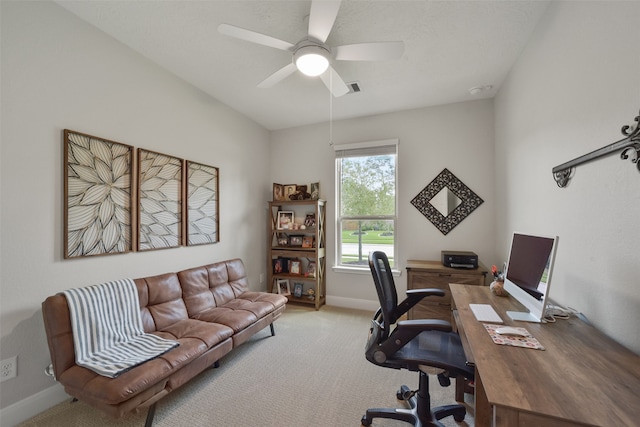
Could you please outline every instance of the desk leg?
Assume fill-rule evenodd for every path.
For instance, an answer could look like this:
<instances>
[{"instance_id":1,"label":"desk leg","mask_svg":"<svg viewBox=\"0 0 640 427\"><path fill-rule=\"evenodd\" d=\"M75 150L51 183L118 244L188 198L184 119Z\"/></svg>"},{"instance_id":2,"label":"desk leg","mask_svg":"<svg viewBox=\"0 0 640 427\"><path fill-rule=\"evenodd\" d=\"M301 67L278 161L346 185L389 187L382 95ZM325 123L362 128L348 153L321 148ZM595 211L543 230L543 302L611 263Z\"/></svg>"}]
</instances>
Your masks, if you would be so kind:
<instances>
[{"instance_id":1,"label":"desk leg","mask_svg":"<svg viewBox=\"0 0 640 427\"><path fill-rule=\"evenodd\" d=\"M456 378L455 391L455 400L459 402L464 402L464 394L466 382L465 378L462 376L457 376Z\"/></svg>"},{"instance_id":2,"label":"desk leg","mask_svg":"<svg viewBox=\"0 0 640 427\"><path fill-rule=\"evenodd\" d=\"M475 427L491 427L491 406L487 398L483 385L482 380L476 367L475 374L475 412L474 417L475 423Z\"/></svg>"}]
</instances>

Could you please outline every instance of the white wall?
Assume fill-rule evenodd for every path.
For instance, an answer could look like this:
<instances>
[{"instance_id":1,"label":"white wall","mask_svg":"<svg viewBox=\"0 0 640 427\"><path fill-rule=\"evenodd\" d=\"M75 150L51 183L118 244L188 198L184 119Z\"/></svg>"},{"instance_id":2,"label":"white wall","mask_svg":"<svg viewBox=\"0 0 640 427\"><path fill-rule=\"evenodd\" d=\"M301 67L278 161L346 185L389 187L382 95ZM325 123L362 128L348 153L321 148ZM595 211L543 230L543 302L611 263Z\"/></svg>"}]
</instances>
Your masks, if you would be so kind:
<instances>
[{"instance_id":1,"label":"white wall","mask_svg":"<svg viewBox=\"0 0 640 427\"><path fill-rule=\"evenodd\" d=\"M68 288L89 285L124 277L143 277L237 257L244 259L254 289L261 289L259 274L264 272L266 202L269 195L268 154L268 131L175 77L51 2L10 2L2 1L2 58L1 251L1 359L18 355L18 377L1 384L1 408L53 386L54 380L44 375L44 368L50 363L39 305L46 297ZM220 244L69 260L63 260L63 154L62 131L65 127L70 129L214 166L220 167Z\"/></svg>"},{"instance_id":2,"label":"white wall","mask_svg":"<svg viewBox=\"0 0 640 427\"><path fill-rule=\"evenodd\" d=\"M491 99L412 110L357 119L346 120L333 123L333 140L335 144L399 138L398 185L398 227L396 234L398 245L397 267L403 272L396 280L399 293L403 295L407 285L404 270L408 259L440 260L440 250L467 250L476 252L482 261L489 266L494 262L494 198L493 103ZM330 143L330 124L321 124L271 132L271 150L272 180L281 184L320 182L321 198L327 199L327 296L329 304L376 309L378 302L370 273L356 274L335 272L329 267L334 265L335 248L335 168L334 151ZM471 215L445 236L409 202L441 172L444 168L448 169L485 201Z\"/></svg>"},{"instance_id":3,"label":"white wall","mask_svg":"<svg viewBox=\"0 0 640 427\"><path fill-rule=\"evenodd\" d=\"M624 138L621 127L632 123L640 108L640 56L637 51L640 40L640 2L552 2L529 44L496 97L497 212L498 252L502 260L506 258L510 233L515 230L554 234L560 237L550 298L581 311L598 327L634 351L640 353L640 234L638 230L640 215L640 172L630 160L620 160L619 152L577 168L568 186L564 188L557 187L551 173L553 167Z\"/></svg>"}]
</instances>

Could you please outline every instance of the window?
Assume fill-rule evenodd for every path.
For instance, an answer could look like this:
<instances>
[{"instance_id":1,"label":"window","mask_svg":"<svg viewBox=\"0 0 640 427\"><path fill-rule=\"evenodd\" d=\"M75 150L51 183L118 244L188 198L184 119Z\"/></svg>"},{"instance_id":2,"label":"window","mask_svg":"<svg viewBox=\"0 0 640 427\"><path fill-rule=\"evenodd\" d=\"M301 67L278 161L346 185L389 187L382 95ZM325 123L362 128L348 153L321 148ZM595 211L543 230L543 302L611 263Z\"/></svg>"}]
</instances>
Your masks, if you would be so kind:
<instances>
[{"instance_id":1,"label":"window","mask_svg":"<svg viewBox=\"0 0 640 427\"><path fill-rule=\"evenodd\" d=\"M368 268L368 256L371 251L381 250L386 253L391 266L395 266L394 257L396 250L396 199L397 139L364 143L345 144L334 146L336 157L336 205L337 213L336 260L335 265L339 267Z\"/></svg>"}]
</instances>

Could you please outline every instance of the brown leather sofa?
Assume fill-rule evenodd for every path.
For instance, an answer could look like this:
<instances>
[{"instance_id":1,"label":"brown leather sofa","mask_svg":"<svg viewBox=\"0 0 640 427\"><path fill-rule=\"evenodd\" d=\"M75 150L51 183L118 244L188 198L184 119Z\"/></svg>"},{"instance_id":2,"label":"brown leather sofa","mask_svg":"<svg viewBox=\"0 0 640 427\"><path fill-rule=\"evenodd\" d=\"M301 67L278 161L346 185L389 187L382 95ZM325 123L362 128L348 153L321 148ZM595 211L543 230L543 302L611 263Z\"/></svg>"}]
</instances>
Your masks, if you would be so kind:
<instances>
[{"instance_id":1,"label":"brown leather sofa","mask_svg":"<svg viewBox=\"0 0 640 427\"><path fill-rule=\"evenodd\" d=\"M267 326L271 327L271 334L275 335L273 323L285 310L287 299L283 295L250 291L243 263L239 258L180 271L134 280L138 291L142 321L145 332L178 341L180 345L161 356L137 366L115 378L101 376L88 369L75 364L74 344L66 296L60 293L47 298L42 305L44 322L55 378L62 384L69 395L115 417L148 408L146 426L151 426L157 401L212 365L217 366L219 360L233 349Z\"/></svg>"}]
</instances>

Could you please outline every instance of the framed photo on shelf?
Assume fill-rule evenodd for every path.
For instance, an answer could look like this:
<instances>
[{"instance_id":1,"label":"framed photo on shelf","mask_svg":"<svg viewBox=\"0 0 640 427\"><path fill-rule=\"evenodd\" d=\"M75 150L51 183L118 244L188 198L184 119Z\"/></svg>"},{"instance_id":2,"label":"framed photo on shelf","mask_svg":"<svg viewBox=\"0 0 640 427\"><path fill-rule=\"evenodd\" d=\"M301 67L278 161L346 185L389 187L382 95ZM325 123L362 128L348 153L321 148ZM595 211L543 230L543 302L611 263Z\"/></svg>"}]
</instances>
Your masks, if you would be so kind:
<instances>
[{"instance_id":1,"label":"framed photo on shelf","mask_svg":"<svg viewBox=\"0 0 640 427\"><path fill-rule=\"evenodd\" d=\"M311 278L315 278L316 276L316 263L312 261L310 261L307 268L306 276Z\"/></svg>"},{"instance_id":2,"label":"framed photo on shelf","mask_svg":"<svg viewBox=\"0 0 640 427\"><path fill-rule=\"evenodd\" d=\"M305 227L310 228L311 228L315 227L316 223L316 220L315 213L308 213L306 215L304 223Z\"/></svg>"},{"instance_id":3,"label":"framed photo on shelf","mask_svg":"<svg viewBox=\"0 0 640 427\"><path fill-rule=\"evenodd\" d=\"M271 262L273 265L273 274L277 274L284 273L284 270L282 258L275 258L277 259L272 259Z\"/></svg>"},{"instance_id":4,"label":"framed photo on shelf","mask_svg":"<svg viewBox=\"0 0 640 427\"><path fill-rule=\"evenodd\" d=\"M288 279L277 279L277 281L278 293L282 295L291 295L290 285Z\"/></svg>"},{"instance_id":5,"label":"framed photo on shelf","mask_svg":"<svg viewBox=\"0 0 640 427\"><path fill-rule=\"evenodd\" d=\"M320 184L319 182L315 182L310 184L310 189L311 199L313 200L317 200L320 198L319 193L320 189L319 191Z\"/></svg>"},{"instance_id":6,"label":"framed photo on shelf","mask_svg":"<svg viewBox=\"0 0 640 427\"><path fill-rule=\"evenodd\" d=\"M291 200L290 196L296 193L297 189L297 185L295 184L289 184L283 186L284 190L284 200Z\"/></svg>"},{"instance_id":7,"label":"framed photo on shelf","mask_svg":"<svg viewBox=\"0 0 640 427\"><path fill-rule=\"evenodd\" d=\"M294 283L294 288L293 295L298 298L301 298L303 293L303 283L296 282L298 283Z\"/></svg>"},{"instance_id":8,"label":"framed photo on shelf","mask_svg":"<svg viewBox=\"0 0 640 427\"><path fill-rule=\"evenodd\" d=\"M283 184L273 183L273 200L276 201L284 201L285 199L284 192L284 188Z\"/></svg>"},{"instance_id":9,"label":"framed photo on shelf","mask_svg":"<svg viewBox=\"0 0 640 427\"><path fill-rule=\"evenodd\" d=\"M277 237L277 245L283 247L289 246L289 236L283 233L279 233Z\"/></svg>"},{"instance_id":10,"label":"framed photo on shelf","mask_svg":"<svg viewBox=\"0 0 640 427\"><path fill-rule=\"evenodd\" d=\"M291 235L289 239L289 245L293 247L294 246L301 247L303 244L303 236L301 235Z\"/></svg>"},{"instance_id":11,"label":"framed photo on shelf","mask_svg":"<svg viewBox=\"0 0 640 427\"><path fill-rule=\"evenodd\" d=\"M301 261L299 260L291 260L289 263L289 273L292 274L298 275L302 274L301 271Z\"/></svg>"},{"instance_id":12,"label":"framed photo on shelf","mask_svg":"<svg viewBox=\"0 0 640 427\"><path fill-rule=\"evenodd\" d=\"M305 248L313 248L314 244L313 246L314 237L312 236L303 236L302 241L302 247Z\"/></svg>"},{"instance_id":13,"label":"framed photo on shelf","mask_svg":"<svg viewBox=\"0 0 640 427\"><path fill-rule=\"evenodd\" d=\"M292 229L294 222L294 211L278 211L277 222L277 229Z\"/></svg>"}]
</instances>

